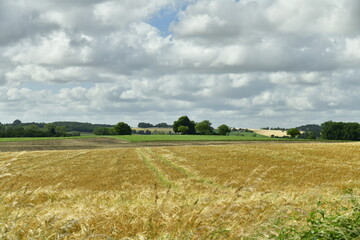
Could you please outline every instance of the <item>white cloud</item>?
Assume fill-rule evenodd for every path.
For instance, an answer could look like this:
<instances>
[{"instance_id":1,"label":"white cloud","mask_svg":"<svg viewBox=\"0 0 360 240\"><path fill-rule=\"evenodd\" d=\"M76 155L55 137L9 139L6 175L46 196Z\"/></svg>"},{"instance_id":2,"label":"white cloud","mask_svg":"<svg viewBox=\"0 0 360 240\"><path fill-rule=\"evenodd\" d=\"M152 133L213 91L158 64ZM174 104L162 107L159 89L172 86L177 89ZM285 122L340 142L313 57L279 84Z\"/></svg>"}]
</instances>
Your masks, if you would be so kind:
<instances>
[{"instance_id":1,"label":"white cloud","mask_svg":"<svg viewBox=\"0 0 360 240\"><path fill-rule=\"evenodd\" d=\"M45 37L37 37L32 40L26 40L17 45L8 49L3 55L6 56L13 62L21 64L35 64L58 65L64 65L79 64L88 62L90 60L91 50L88 45L89 43L88 38L81 36L72 39L64 31L57 31L51 33ZM75 43L79 42L79 44Z\"/></svg>"},{"instance_id":2,"label":"white cloud","mask_svg":"<svg viewBox=\"0 0 360 240\"><path fill-rule=\"evenodd\" d=\"M12 121L16 118L27 117L22 121L80 120L113 123L117 122L120 117L134 125L139 121L170 122L182 115L188 115L198 121L205 119L213 120L214 125L224 122L236 125L239 121L252 127L267 126L266 122L281 125L302 124L315 119L317 123L333 118L337 120L359 113L356 108L360 83L360 2L356 0L320 0L316 1L274 0L190 0L183 6L184 1L170 0L133 0L111 1L89 0L70 1L40 0L35 2L2 0L0 6L0 114L9 118L1 121ZM164 36L164 31L149 24L149 20L167 7L179 10L170 25L170 35ZM282 120L285 115L287 119L286 123Z\"/></svg>"},{"instance_id":3,"label":"white cloud","mask_svg":"<svg viewBox=\"0 0 360 240\"><path fill-rule=\"evenodd\" d=\"M342 0L338 1L330 0L319 0L315 1L307 0L299 1L295 3L296 1L278 0L266 10L266 14L269 21L275 25L277 29L283 32L292 33L297 35L301 33L310 35L315 34L333 34L338 35L359 33L359 26L360 22L355 21L359 19L358 15L359 11L359 2L355 0Z\"/></svg>"}]
</instances>

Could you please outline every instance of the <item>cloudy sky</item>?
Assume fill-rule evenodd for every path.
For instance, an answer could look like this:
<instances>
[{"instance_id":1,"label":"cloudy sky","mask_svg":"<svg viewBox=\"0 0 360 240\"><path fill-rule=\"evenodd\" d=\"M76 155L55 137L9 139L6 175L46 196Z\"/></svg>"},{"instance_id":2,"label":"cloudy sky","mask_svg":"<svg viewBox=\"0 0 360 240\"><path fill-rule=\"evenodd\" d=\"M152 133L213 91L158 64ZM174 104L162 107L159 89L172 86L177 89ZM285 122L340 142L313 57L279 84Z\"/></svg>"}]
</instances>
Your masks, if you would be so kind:
<instances>
[{"instance_id":1,"label":"cloudy sky","mask_svg":"<svg viewBox=\"0 0 360 240\"><path fill-rule=\"evenodd\" d=\"M133 126L142 121L154 123L164 122L171 123L184 114L196 121L208 119L216 126L223 123L236 127L293 127L309 123L321 123L327 120L342 121L360 121L360 0L150 0L0 0L0 122L11 122L17 118L25 122L35 121L48 122L62 120L112 124L123 120Z\"/></svg>"}]
</instances>

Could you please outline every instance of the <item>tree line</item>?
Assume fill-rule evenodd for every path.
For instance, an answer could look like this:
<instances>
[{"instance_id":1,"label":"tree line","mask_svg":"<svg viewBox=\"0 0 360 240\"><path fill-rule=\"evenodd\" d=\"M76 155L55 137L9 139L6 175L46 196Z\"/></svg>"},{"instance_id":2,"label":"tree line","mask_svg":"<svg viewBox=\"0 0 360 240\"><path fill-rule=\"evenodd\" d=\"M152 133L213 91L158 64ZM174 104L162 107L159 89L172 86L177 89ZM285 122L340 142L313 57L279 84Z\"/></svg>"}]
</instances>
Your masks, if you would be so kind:
<instances>
[{"instance_id":1,"label":"tree line","mask_svg":"<svg viewBox=\"0 0 360 240\"><path fill-rule=\"evenodd\" d=\"M208 120L204 120L200 122L196 123L195 122L190 120L187 116L183 116L176 120L173 124L173 131L176 133L194 135L194 134L207 135L226 135L230 133L231 131L230 127L224 124L219 126L216 130L211 126L213 124Z\"/></svg>"},{"instance_id":2,"label":"tree line","mask_svg":"<svg viewBox=\"0 0 360 240\"><path fill-rule=\"evenodd\" d=\"M318 138L330 140L349 140L360 141L360 123L349 123L328 121L320 125L310 124L295 128L287 129L287 134L294 138L316 139ZM225 124L220 125L217 129L212 127L212 123L208 120L204 120L200 122L191 121L188 116L181 116L172 125L174 133L179 134L184 134L193 135L197 134L204 135L227 135L231 132L231 128ZM93 130L95 135L128 135L134 133L139 133L134 130L131 130L130 126L122 122L112 127L97 127ZM142 128L159 127L167 127L171 126L165 123L154 125L142 122L137 125ZM145 131L139 134L151 134L151 131ZM120 131L119 124L124 127Z\"/></svg>"},{"instance_id":3,"label":"tree line","mask_svg":"<svg viewBox=\"0 0 360 240\"><path fill-rule=\"evenodd\" d=\"M104 124L94 124L86 122L82 122L66 121L58 121L53 123L58 126L62 126L66 127L68 131L75 131L92 133L96 127L114 127L114 125Z\"/></svg>"},{"instance_id":4,"label":"tree line","mask_svg":"<svg viewBox=\"0 0 360 240\"><path fill-rule=\"evenodd\" d=\"M67 132L85 132L92 133L96 127L112 127L115 125L103 124L94 124L86 122L66 121L56 121L58 122L54 122L50 123L57 126L62 126L66 128ZM40 128L44 128L49 123L37 122L22 123L19 119L16 119L13 123L7 124L0 124L1 125L11 128L12 127L18 127L20 126L25 128L31 126L36 126Z\"/></svg>"},{"instance_id":5,"label":"tree line","mask_svg":"<svg viewBox=\"0 0 360 240\"><path fill-rule=\"evenodd\" d=\"M344 122L338 122L328 121L322 124L321 125L321 137L325 139L332 140L345 140L360 141L360 124L355 122L346 123Z\"/></svg>"},{"instance_id":6,"label":"tree line","mask_svg":"<svg viewBox=\"0 0 360 240\"><path fill-rule=\"evenodd\" d=\"M172 127L175 134L192 135L198 134L205 135L228 135L231 131L230 127L224 124L215 129L212 127L212 123L208 120L205 120L197 123L190 120L187 116L183 116L174 122L172 126L165 123L161 123L156 125L151 124L142 122L138 124L138 127L145 128L157 127L162 128L167 128ZM94 131L94 135L126 135L122 132L116 131L115 127L96 127ZM143 134L148 135L153 134L148 130L145 131L141 130L138 131L134 130L128 130L127 134Z\"/></svg>"},{"instance_id":7,"label":"tree line","mask_svg":"<svg viewBox=\"0 0 360 240\"><path fill-rule=\"evenodd\" d=\"M63 126L58 126L53 123L45 124L43 127L39 127L39 126L35 124L25 125L24 126L17 122L14 124L1 124L0 122L0 136L1 138L8 137L8 138L15 137L61 137L76 136L80 136L80 132L76 132L74 131L70 132Z\"/></svg>"},{"instance_id":8,"label":"tree line","mask_svg":"<svg viewBox=\"0 0 360 240\"><path fill-rule=\"evenodd\" d=\"M128 124L121 122L115 125L85 123L77 122L68 122L40 123L23 123L17 119L11 124L4 124L0 123L0 137L57 137L80 136L80 132L92 132L96 135L131 135L132 133L143 134L152 134L149 130L141 132L137 132L131 128ZM318 138L330 140L345 140L360 141L360 124L355 122L351 123L327 121L320 125L311 124L289 129L286 133L292 137L314 139ZM172 126L174 133L179 134L186 134L193 135L197 134L204 135L227 135L231 132L231 128L223 123L216 129L212 127L212 123L208 120L197 122L190 120L188 116L181 116L171 125L165 123L161 123L154 125L142 122L138 125L147 128L154 127L163 128Z\"/></svg>"},{"instance_id":9,"label":"tree line","mask_svg":"<svg viewBox=\"0 0 360 240\"><path fill-rule=\"evenodd\" d=\"M356 141L360 141L360 124L355 122L340 122L328 121L323 123L319 126L320 125L313 124L305 125L300 127L289 129L287 130L287 134L294 138L295 137L301 138L316 139L318 138L328 140L341 140ZM303 130L303 133L299 132Z\"/></svg>"},{"instance_id":10,"label":"tree line","mask_svg":"<svg viewBox=\"0 0 360 240\"><path fill-rule=\"evenodd\" d=\"M120 122L113 127L96 127L94 130L94 135L130 135L132 134L132 130L130 126L127 124L123 122Z\"/></svg>"}]
</instances>

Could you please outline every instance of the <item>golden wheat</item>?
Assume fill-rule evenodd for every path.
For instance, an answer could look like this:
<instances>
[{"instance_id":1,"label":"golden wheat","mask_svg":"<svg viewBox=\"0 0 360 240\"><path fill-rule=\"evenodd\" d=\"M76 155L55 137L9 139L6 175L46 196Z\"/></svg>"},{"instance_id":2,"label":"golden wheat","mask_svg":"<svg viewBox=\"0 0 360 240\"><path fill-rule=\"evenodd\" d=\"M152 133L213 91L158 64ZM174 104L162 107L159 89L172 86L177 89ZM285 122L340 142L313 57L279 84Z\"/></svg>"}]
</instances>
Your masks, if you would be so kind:
<instances>
[{"instance_id":1,"label":"golden wheat","mask_svg":"<svg viewBox=\"0 0 360 240\"><path fill-rule=\"evenodd\" d=\"M281 218L293 217L298 225L304 224L309 211L316 207L318 201L325 202L329 211L339 204L347 204L343 191L352 187L357 195L360 184L360 143L350 143L256 144L245 145L217 146L193 146L113 149L0 153L0 239L212 239L239 239L248 237L265 238L278 228L276 222Z\"/></svg>"}]
</instances>

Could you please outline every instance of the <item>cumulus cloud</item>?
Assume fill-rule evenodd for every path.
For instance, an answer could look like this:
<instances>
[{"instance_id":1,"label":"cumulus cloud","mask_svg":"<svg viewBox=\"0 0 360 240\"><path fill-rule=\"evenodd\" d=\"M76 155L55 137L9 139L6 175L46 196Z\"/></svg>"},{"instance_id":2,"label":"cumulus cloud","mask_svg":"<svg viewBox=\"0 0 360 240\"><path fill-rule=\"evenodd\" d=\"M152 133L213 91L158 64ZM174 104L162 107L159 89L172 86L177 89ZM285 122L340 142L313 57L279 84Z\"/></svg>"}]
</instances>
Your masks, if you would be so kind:
<instances>
[{"instance_id":1,"label":"cumulus cloud","mask_svg":"<svg viewBox=\"0 0 360 240\"><path fill-rule=\"evenodd\" d=\"M35 2L3 0L0 4L0 114L6 118L0 120L8 123L19 117L23 121L41 121L72 120L114 123L123 120L135 126L139 121L164 122L170 123L182 115L188 115L197 122L207 118L217 124L225 123L240 127L282 126L289 127L311 122L319 123L330 119L347 121L360 117L356 106L360 84L359 74L360 56L360 3L356 0L336 0L300 1L278 0L269 1L257 0L189 0L185 1L169 0L138 0L108 1L92 0L70 1L40 0ZM169 7L174 14L169 29L162 29L150 24L152 18L158 16Z\"/></svg>"}]
</instances>

